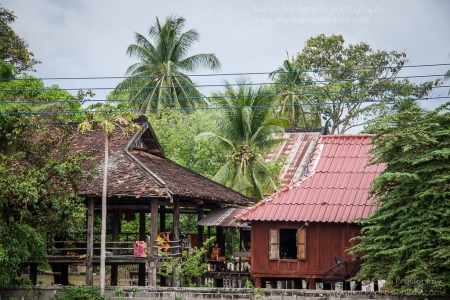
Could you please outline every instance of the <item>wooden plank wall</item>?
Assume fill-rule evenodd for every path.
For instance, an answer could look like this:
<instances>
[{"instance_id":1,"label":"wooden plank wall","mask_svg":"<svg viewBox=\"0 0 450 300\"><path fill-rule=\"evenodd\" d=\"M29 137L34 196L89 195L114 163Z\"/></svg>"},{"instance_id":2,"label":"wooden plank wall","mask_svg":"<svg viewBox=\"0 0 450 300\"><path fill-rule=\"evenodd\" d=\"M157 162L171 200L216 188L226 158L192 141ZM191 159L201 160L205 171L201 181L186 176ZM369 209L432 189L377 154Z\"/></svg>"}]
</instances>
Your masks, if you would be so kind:
<instances>
[{"instance_id":1,"label":"wooden plank wall","mask_svg":"<svg viewBox=\"0 0 450 300\"><path fill-rule=\"evenodd\" d=\"M354 224L326 223L309 223L309 226L305 226L306 230L306 260L289 259L273 260L269 260L269 229L297 229L304 225L304 222L261 222L253 221L251 225L252 253L252 276L259 277L274 277L293 278L320 277L331 267L335 264L334 255L343 259L351 257L345 253L345 250L356 243L350 243L349 239L359 234L361 226Z\"/></svg>"}]
</instances>

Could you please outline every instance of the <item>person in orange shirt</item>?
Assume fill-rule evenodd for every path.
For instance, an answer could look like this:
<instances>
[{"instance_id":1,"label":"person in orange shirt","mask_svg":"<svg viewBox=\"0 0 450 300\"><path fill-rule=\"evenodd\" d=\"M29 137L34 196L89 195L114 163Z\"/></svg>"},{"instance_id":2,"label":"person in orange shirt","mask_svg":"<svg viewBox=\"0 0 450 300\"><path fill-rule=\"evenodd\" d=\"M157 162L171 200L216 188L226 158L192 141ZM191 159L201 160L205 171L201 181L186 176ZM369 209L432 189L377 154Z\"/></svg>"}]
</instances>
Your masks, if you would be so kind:
<instances>
[{"instance_id":1,"label":"person in orange shirt","mask_svg":"<svg viewBox=\"0 0 450 300\"><path fill-rule=\"evenodd\" d=\"M156 241L157 239L157 241L156 245L163 248L163 251L166 253L170 247L170 244L167 242L170 241L169 235L170 237L170 232L160 232L157 236Z\"/></svg>"},{"instance_id":2,"label":"person in orange shirt","mask_svg":"<svg viewBox=\"0 0 450 300\"><path fill-rule=\"evenodd\" d=\"M214 245L211 249L210 256L211 259L220 261L224 261L226 260L226 256L220 256L220 252L221 248L219 248L217 240L216 242L215 240Z\"/></svg>"}]
</instances>

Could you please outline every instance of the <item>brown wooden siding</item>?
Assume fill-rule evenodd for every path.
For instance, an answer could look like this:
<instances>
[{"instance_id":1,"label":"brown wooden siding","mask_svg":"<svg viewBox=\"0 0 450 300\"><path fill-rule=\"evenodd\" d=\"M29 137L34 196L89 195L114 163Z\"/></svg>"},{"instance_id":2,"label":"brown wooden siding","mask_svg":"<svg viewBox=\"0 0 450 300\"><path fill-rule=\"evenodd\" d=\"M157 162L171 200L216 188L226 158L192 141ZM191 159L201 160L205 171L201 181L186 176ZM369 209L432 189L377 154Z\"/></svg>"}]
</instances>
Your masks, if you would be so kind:
<instances>
[{"instance_id":1,"label":"brown wooden siding","mask_svg":"<svg viewBox=\"0 0 450 300\"><path fill-rule=\"evenodd\" d=\"M302 227L306 230L306 260L289 259L269 260L269 229L297 229L303 226L305 222L263 222L253 221L251 225L251 242L252 268L251 272L253 277L301 278L321 278L326 271L335 264L334 256L344 259L349 257L344 250L356 244L354 242L350 243L349 239L359 234L361 227L355 224L339 223L311 223L307 226Z\"/></svg>"}]
</instances>

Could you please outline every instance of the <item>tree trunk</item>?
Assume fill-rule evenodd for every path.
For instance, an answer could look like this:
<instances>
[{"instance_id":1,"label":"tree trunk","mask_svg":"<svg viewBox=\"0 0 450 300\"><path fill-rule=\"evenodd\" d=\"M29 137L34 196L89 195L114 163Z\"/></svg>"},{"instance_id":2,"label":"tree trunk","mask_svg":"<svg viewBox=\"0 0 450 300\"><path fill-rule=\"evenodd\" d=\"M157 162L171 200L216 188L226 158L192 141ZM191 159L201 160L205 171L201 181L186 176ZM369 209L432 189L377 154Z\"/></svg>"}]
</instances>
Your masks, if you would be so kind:
<instances>
[{"instance_id":1,"label":"tree trunk","mask_svg":"<svg viewBox=\"0 0 450 300\"><path fill-rule=\"evenodd\" d=\"M107 198L107 184L108 166L108 162L109 150L108 152L109 144L109 140L107 132L105 135L105 149L103 183L102 201L101 234L101 246L100 269L100 285L101 295L104 296L105 286L105 276L106 268L105 270L106 250L106 228L107 210L107 206L106 202Z\"/></svg>"}]
</instances>

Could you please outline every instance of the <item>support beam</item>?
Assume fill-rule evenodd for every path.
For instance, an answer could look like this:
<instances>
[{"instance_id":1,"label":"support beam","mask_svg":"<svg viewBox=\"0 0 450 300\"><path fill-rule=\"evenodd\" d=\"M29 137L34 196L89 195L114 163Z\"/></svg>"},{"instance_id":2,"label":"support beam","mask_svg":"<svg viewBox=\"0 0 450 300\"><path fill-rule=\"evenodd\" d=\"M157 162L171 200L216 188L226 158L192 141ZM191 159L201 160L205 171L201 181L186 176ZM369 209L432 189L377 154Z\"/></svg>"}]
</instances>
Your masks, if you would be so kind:
<instances>
[{"instance_id":1,"label":"support beam","mask_svg":"<svg viewBox=\"0 0 450 300\"><path fill-rule=\"evenodd\" d=\"M148 281L148 285L154 287L156 286L156 257L155 252L156 254L155 248L156 244L155 242L158 232L157 233L158 210L158 201L155 199L151 199L151 212L150 229L149 252L149 266Z\"/></svg>"},{"instance_id":2,"label":"support beam","mask_svg":"<svg viewBox=\"0 0 450 300\"><path fill-rule=\"evenodd\" d=\"M198 232L197 241L197 245L196 245L198 249L202 249L203 248L204 236L204 226L197 226L197 234ZM203 208L199 208L198 211L198 221L202 220L204 217L204 210ZM201 276L199 276L198 279L198 285L199 287L204 285L205 283L205 278Z\"/></svg>"},{"instance_id":3,"label":"support beam","mask_svg":"<svg viewBox=\"0 0 450 300\"><path fill-rule=\"evenodd\" d=\"M198 236L197 245L196 245L198 249L201 249L203 247L204 235L204 226L197 226ZM203 209L199 209L198 212L198 221L202 220L204 217L204 211Z\"/></svg>"},{"instance_id":4,"label":"support beam","mask_svg":"<svg viewBox=\"0 0 450 300\"><path fill-rule=\"evenodd\" d=\"M200 204L204 204L204 202L202 200L198 199L193 199L192 201L197 204L202 205Z\"/></svg>"},{"instance_id":5,"label":"support beam","mask_svg":"<svg viewBox=\"0 0 450 300\"><path fill-rule=\"evenodd\" d=\"M113 212L113 220L112 237L112 241L114 242L118 242L119 240L119 234L120 228L121 216L119 216L119 211L118 209L114 209ZM117 249L113 249L113 255L117 255L118 254L118 250Z\"/></svg>"},{"instance_id":6,"label":"support beam","mask_svg":"<svg viewBox=\"0 0 450 300\"><path fill-rule=\"evenodd\" d=\"M174 196L173 199L174 203L173 218L173 240L175 241L180 241L179 232L180 210L180 201L178 196ZM180 282L174 278L172 287L178 287L180 286ZM173 252L175 254L179 253L179 249L181 248L175 248L174 247ZM172 246L181 246L181 242L180 244L172 244ZM178 270L179 269L175 268L174 273L177 274ZM174 277L177 278L176 274Z\"/></svg>"},{"instance_id":7,"label":"support beam","mask_svg":"<svg viewBox=\"0 0 450 300\"><path fill-rule=\"evenodd\" d=\"M90 197L88 199L87 226L87 247L86 270L86 280L85 282L87 286L93 286L93 265L92 260L93 256L94 238L93 232L94 228L94 198Z\"/></svg>"},{"instance_id":8,"label":"support beam","mask_svg":"<svg viewBox=\"0 0 450 300\"><path fill-rule=\"evenodd\" d=\"M316 279L314 278L308 278L307 280L306 278L307 285L307 289L312 290L316 290Z\"/></svg>"},{"instance_id":9,"label":"support beam","mask_svg":"<svg viewBox=\"0 0 450 300\"><path fill-rule=\"evenodd\" d=\"M165 206L160 206L159 209L159 213L160 227L159 231L161 232L166 231L166 211L167 211ZM163 276L160 276L160 286L167 286L167 278Z\"/></svg>"},{"instance_id":10,"label":"support beam","mask_svg":"<svg viewBox=\"0 0 450 300\"><path fill-rule=\"evenodd\" d=\"M139 237L140 241L146 241L145 218L145 210L140 210L139 217ZM145 286L145 276L146 278L145 271L145 264L139 264L138 282L138 286Z\"/></svg>"}]
</instances>

